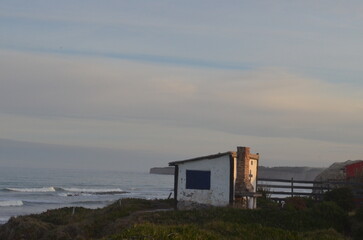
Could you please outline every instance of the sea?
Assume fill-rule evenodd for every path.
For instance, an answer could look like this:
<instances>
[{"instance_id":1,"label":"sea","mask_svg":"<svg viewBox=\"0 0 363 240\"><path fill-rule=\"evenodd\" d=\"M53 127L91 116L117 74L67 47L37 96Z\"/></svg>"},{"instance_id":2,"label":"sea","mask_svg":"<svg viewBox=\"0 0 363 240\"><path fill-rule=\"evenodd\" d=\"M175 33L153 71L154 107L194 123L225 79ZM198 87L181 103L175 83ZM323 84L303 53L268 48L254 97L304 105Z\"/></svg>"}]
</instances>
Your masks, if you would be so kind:
<instances>
[{"instance_id":1,"label":"sea","mask_svg":"<svg viewBox=\"0 0 363 240\"><path fill-rule=\"evenodd\" d=\"M151 174L144 172L134 172L91 170L78 170L52 169L18 168L4 167L0 169L0 224L6 223L10 217L44 212L49 209L54 209L73 206L89 208L100 208L120 199L125 198L160 199L165 199L173 196L174 177L170 175L163 175Z\"/></svg>"}]
</instances>

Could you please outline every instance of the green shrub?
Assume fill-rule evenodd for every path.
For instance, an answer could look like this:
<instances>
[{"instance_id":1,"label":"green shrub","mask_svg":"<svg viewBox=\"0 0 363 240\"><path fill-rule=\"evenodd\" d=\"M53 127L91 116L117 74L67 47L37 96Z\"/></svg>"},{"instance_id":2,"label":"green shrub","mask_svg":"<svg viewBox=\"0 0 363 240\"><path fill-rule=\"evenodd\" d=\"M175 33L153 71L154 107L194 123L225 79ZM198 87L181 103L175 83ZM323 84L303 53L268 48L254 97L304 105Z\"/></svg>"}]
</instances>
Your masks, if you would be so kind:
<instances>
[{"instance_id":1,"label":"green shrub","mask_svg":"<svg viewBox=\"0 0 363 240\"><path fill-rule=\"evenodd\" d=\"M244 224L230 223L219 221L212 221L212 222L199 226L190 224L176 225L165 225L146 223L135 225L119 234L114 235L110 237L104 238L104 240L139 239L167 239L180 240L184 239L193 240L201 239L212 240L216 239L225 240L259 240L263 239L274 240L345 240L343 236L332 229L326 230L321 230L310 232L299 233L294 231L290 231L278 228L267 227L260 224Z\"/></svg>"},{"instance_id":2,"label":"green shrub","mask_svg":"<svg viewBox=\"0 0 363 240\"><path fill-rule=\"evenodd\" d=\"M19 217L13 217L9 220L7 224L0 226L0 239L13 240L18 239L37 240L42 238L46 232L51 231L55 227L50 224L46 223L39 220L26 216Z\"/></svg>"},{"instance_id":3,"label":"green shrub","mask_svg":"<svg viewBox=\"0 0 363 240\"><path fill-rule=\"evenodd\" d=\"M230 223L217 221L206 224L203 228L207 230L214 233L215 235L219 236L219 239L240 239L257 240L261 239L278 240L298 240L298 233L278 228L264 226L260 224L244 224Z\"/></svg>"},{"instance_id":4,"label":"green shrub","mask_svg":"<svg viewBox=\"0 0 363 240\"><path fill-rule=\"evenodd\" d=\"M278 209L280 206L277 202L271 199L270 198L271 194L268 193L269 189L267 188L258 187L257 192L262 194L262 196L257 198L257 207L261 209Z\"/></svg>"},{"instance_id":5,"label":"green shrub","mask_svg":"<svg viewBox=\"0 0 363 240\"><path fill-rule=\"evenodd\" d=\"M231 240L235 239L258 240L262 239L277 240L299 240L297 233L290 232L285 230L274 228L266 227L256 224L244 225L220 222L213 222L204 226L198 227L194 225L186 224L188 225L158 225L147 223L133 226L132 228L126 230L120 234L118 234L106 239L116 240L127 239L165 239L184 240L182 239L195 240L199 239L214 240L220 239Z\"/></svg>"},{"instance_id":6,"label":"green shrub","mask_svg":"<svg viewBox=\"0 0 363 240\"><path fill-rule=\"evenodd\" d=\"M363 222L354 222L352 226L352 236L354 240L362 240L363 238Z\"/></svg>"},{"instance_id":7,"label":"green shrub","mask_svg":"<svg viewBox=\"0 0 363 240\"><path fill-rule=\"evenodd\" d=\"M352 219L352 235L354 240L359 240L363 239L363 207L361 207L357 209L355 215Z\"/></svg>"},{"instance_id":8,"label":"green shrub","mask_svg":"<svg viewBox=\"0 0 363 240\"><path fill-rule=\"evenodd\" d=\"M291 209L266 209L248 210L225 207L217 207L197 210L179 211L149 211L155 209L172 207L172 201L166 200L123 199L121 204L117 202L101 209L91 209L76 208L74 215L72 207L49 211L45 213L23 217L13 218L6 224L0 226L0 239L8 240L19 239L55 240L66 239L119 239L230 239L242 239L254 240L260 239L323 240L340 240L345 238L338 231L342 233L349 233L349 223L348 214L333 202L325 202L316 204L312 207L299 210ZM353 236L357 239L362 239L359 213L359 209L353 223ZM300 199L294 200L294 204L299 203ZM22 239L21 236L28 236Z\"/></svg>"},{"instance_id":9,"label":"green shrub","mask_svg":"<svg viewBox=\"0 0 363 240\"><path fill-rule=\"evenodd\" d=\"M350 230L350 224L348 216L348 214L334 202L322 202L317 204L310 210L312 215L311 214L311 218L315 220L314 221L317 227L321 229L324 228L333 228L340 232L349 232Z\"/></svg>"},{"instance_id":10,"label":"green shrub","mask_svg":"<svg viewBox=\"0 0 363 240\"><path fill-rule=\"evenodd\" d=\"M345 188L337 188L325 193L324 198L325 201L330 201L334 202L345 211L350 211L354 209L355 205L354 200L354 196L351 189L349 188L343 187Z\"/></svg>"},{"instance_id":11,"label":"green shrub","mask_svg":"<svg viewBox=\"0 0 363 240\"><path fill-rule=\"evenodd\" d=\"M359 221L363 222L363 207L361 207L356 210L355 218Z\"/></svg>"},{"instance_id":12,"label":"green shrub","mask_svg":"<svg viewBox=\"0 0 363 240\"><path fill-rule=\"evenodd\" d=\"M300 197L289 197L285 199L285 203L284 208L286 209L301 210L305 210L307 207L307 203L306 198Z\"/></svg>"},{"instance_id":13,"label":"green shrub","mask_svg":"<svg viewBox=\"0 0 363 240\"><path fill-rule=\"evenodd\" d=\"M269 188L259 187L257 188L257 192L262 194L263 195L259 198L265 199L269 199L271 196L270 192L269 194L270 189Z\"/></svg>"},{"instance_id":14,"label":"green shrub","mask_svg":"<svg viewBox=\"0 0 363 240\"><path fill-rule=\"evenodd\" d=\"M172 211L152 214L145 218L148 221L157 224L168 224L172 225L185 224L195 224L199 226L214 221L222 221L227 223L246 224L261 224L262 226L285 229L291 231L312 231L320 229L327 229L332 228L344 233L349 225L347 213L345 212L334 203L320 203L310 209L300 210L300 211L284 209L267 209L247 210L228 208L213 208L200 210L180 211Z\"/></svg>"},{"instance_id":15,"label":"green shrub","mask_svg":"<svg viewBox=\"0 0 363 240\"><path fill-rule=\"evenodd\" d=\"M166 239L181 240L185 239L194 240L216 240L221 239L217 236L216 236L211 232L206 231L201 229L194 225L180 225L178 226L174 225L170 226L164 225L158 225L147 223L135 225L119 234L114 235L110 237L104 239L110 240L133 239Z\"/></svg>"},{"instance_id":16,"label":"green shrub","mask_svg":"<svg viewBox=\"0 0 363 240\"><path fill-rule=\"evenodd\" d=\"M76 222L81 220L88 216L92 211L91 209L87 209L82 207L66 207L64 208L48 210L46 212L39 214L35 214L29 215L33 218L49 223L56 225L63 225L68 224L72 222Z\"/></svg>"},{"instance_id":17,"label":"green shrub","mask_svg":"<svg viewBox=\"0 0 363 240\"><path fill-rule=\"evenodd\" d=\"M318 230L309 232L299 233L299 237L303 240L346 240L347 238L342 235L334 230L335 229L324 229L322 230Z\"/></svg>"},{"instance_id":18,"label":"green shrub","mask_svg":"<svg viewBox=\"0 0 363 240\"><path fill-rule=\"evenodd\" d=\"M271 200L273 199L265 198L257 198L257 208L262 209L278 209L280 208L280 204L275 201Z\"/></svg>"}]
</instances>

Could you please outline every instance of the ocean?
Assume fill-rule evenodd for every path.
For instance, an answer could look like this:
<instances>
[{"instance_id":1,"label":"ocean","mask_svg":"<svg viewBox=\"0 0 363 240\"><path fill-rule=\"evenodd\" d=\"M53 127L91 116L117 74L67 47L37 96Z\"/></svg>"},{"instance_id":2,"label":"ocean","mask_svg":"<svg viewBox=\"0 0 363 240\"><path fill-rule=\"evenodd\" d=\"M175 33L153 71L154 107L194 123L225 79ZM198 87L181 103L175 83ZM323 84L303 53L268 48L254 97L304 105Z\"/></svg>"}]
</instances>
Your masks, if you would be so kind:
<instances>
[{"instance_id":1,"label":"ocean","mask_svg":"<svg viewBox=\"0 0 363 240\"><path fill-rule=\"evenodd\" d=\"M0 168L0 224L4 224L12 216L16 216L43 212L49 209L54 209L63 207L80 206L88 208L96 208L103 207L119 199L124 198L163 199L168 198L173 191L174 178L170 175L156 175L156 174L113 171L89 170L71 170L49 169Z\"/></svg>"}]
</instances>

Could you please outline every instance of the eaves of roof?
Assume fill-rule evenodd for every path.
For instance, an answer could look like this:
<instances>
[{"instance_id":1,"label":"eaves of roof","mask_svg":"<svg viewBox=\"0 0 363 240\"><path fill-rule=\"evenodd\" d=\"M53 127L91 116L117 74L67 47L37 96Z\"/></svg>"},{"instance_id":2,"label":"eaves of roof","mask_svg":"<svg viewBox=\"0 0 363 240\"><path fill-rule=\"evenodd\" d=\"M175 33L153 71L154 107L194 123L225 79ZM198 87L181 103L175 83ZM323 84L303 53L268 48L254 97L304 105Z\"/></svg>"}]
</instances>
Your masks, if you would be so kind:
<instances>
[{"instance_id":1,"label":"eaves of roof","mask_svg":"<svg viewBox=\"0 0 363 240\"><path fill-rule=\"evenodd\" d=\"M219 153L211 155L203 156L195 158L189 159L178 161L169 162L169 166L175 166L181 164L183 164L189 162L204 160L213 159L221 157L226 155L230 155L235 156L236 154L236 152L230 151L227 152Z\"/></svg>"}]
</instances>

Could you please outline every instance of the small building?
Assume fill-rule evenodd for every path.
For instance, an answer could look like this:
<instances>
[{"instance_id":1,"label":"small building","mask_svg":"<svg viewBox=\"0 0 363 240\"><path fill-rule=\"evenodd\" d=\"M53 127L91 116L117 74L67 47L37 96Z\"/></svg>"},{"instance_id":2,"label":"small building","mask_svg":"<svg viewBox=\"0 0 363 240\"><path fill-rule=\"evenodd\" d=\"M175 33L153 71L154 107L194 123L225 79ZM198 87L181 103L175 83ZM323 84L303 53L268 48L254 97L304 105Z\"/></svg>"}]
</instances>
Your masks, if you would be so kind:
<instances>
[{"instance_id":1,"label":"small building","mask_svg":"<svg viewBox=\"0 0 363 240\"><path fill-rule=\"evenodd\" d=\"M339 187L339 185L337 186L329 182L333 182L354 181L363 173L363 161L361 160L347 160L349 161L341 162L336 162L324 170L318 175L315 177L314 181L320 182L324 182L326 186L328 183L330 187ZM316 187L320 187L320 184L316 184L315 188Z\"/></svg>"},{"instance_id":2,"label":"small building","mask_svg":"<svg viewBox=\"0 0 363 240\"><path fill-rule=\"evenodd\" d=\"M179 161L170 162L168 166L175 166L174 199L175 199L177 208L190 208L199 205L225 206L230 205L238 207L246 207L252 209L256 208L256 198L259 194L256 193L259 158L259 154L251 154L249 147L237 147L237 152L231 151Z\"/></svg>"},{"instance_id":3,"label":"small building","mask_svg":"<svg viewBox=\"0 0 363 240\"><path fill-rule=\"evenodd\" d=\"M347 165L346 164L345 169L346 179L349 181L355 181L362 182L363 180L363 161L359 160L355 162Z\"/></svg>"},{"instance_id":4,"label":"small building","mask_svg":"<svg viewBox=\"0 0 363 240\"><path fill-rule=\"evenodd\" d=\"M327 190L343 187L349 187L353 192L356 204L359 205L363 205L363 198L361 194L362 185L363 179L363 160L350 160L343 162L337 162L333 164L328 168L321 172L315 179L314 188L313 192L319 194L323 194Z\"/></svg>"}]
</instances>

